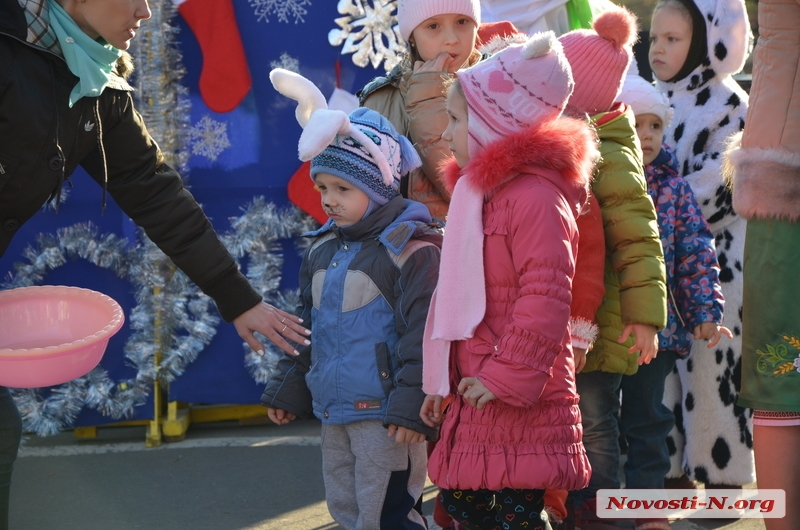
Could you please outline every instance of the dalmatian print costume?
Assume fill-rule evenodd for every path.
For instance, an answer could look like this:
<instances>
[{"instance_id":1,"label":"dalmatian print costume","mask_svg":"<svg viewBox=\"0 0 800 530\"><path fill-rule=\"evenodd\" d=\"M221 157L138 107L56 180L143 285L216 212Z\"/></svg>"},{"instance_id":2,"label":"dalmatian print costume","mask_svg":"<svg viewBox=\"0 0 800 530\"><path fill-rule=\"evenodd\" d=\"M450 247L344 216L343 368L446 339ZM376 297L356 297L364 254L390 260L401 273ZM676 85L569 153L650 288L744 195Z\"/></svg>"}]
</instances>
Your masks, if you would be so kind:
<instances>
[{"instance_id":1,"label":"dalmatian print costume","mask_svg":"<svg viewBox=\"0 0 800 530\"><path fill-rule=\"evenodd\" d=\"M723 153L730 137L743 129L749 97L730 76L741 70L751 48L751 34L744 3L740 0L694 0L706 20L709 57L687 77L674 83L656 82L658 89L667 95L674 110L674 117L663 140L673 148L678 160L680 174L688 180L715 237L717 255L721 270L720 279L725 300L724 323L733 333L733 339L724 338L711 350L705 341L695 341L689 357L680 360L667 380L664 402L676 414L676 426L668 438L672 467L667 477L678 477L684 472L692 479L705 483L741 485L755 481L754 459L752 449L752 411L734 405L740 389L741 374L742 292L743 286L742 269L746 221L737 215L732 206L732 197L723 180L721 169Z\"/></svg>"}]
</instances>

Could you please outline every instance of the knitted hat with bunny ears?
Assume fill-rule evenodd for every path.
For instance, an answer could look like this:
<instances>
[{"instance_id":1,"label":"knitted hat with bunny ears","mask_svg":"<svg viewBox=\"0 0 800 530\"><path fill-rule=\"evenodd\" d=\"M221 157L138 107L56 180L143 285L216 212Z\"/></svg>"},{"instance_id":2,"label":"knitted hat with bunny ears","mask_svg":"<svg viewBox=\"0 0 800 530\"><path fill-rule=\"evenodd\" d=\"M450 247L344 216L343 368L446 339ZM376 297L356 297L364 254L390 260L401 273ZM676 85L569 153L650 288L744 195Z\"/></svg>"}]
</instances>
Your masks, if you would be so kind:
<instances>
[{"instance_id":1,"label":"knitted hat with bunny ears","mask_svg":"<svg viewBox=\"0 0 800 530\"><path fill-rule=\"evenodd\" d=\"M322 172L341 178L357 187L376 203L382 205L397 196L401 177L421 165L418 154L407 138L397 132L390 122L378 113L367 108L358 108L349 115L339 110L328 109L324 96L312 82L296 73L279 68L271 70L270 79L273 85L280 93L297 101L296 117L303 129L298 146L299 159L303 161L311 160L311 178Z\"/></svg>"}]
</instances>

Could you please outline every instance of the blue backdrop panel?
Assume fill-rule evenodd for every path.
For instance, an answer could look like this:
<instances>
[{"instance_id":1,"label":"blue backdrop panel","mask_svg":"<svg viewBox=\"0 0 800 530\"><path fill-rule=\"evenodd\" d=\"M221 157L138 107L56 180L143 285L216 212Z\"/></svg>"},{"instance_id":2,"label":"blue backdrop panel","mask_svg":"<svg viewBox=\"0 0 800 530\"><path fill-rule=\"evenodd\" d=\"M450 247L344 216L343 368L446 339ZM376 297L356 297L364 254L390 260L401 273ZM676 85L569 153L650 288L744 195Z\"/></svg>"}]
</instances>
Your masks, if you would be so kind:
<instances>
[{"instance_id":1,"label":"blue backdrop panel","mask_svg":"<svg viewBox=\"0 0 800 530\"><path fill-rule=\"evenodd\" d=\"M280 63L283 56L299 67L299 72L314 82L327 98L336 86L336 64L340 61L341 88L354 93L382 71L354 66L350 55L339 56L339 50L328 43L328 32L336 27L337 2L329 0L312 0L302 21L279 21L275 14L259 21L255 12L256 4L243 0L232 0L252 79L252 89L237 108L225 114L214 113L203 102L197 86L204 59L195 36L178 14L172 21L180 29L178 38L186 73L181 83L188 88L191 101L191 128L197 133L186 147L192 153L188 161L187 186L203 207L218 233L231 232L231 218L239 216L254 197L261 196L279 206L289 206L286 185L302 163L297 158L297 143L301 130L294 117L295 103L276 92L268 79L273 63ZM169 399L195 403L258 403L263 386L256 383L245 367L243 343L232 325L222 322L213 341L169 388ZM101 189L80 168L73 177L75 186L57 214L51 210L40 212L20 230L0 263L0 273L4 277L22 257L23 247L34 242L38 233L55 233L58 228L91 221L97 225L100 233L112 232L132 239L136 233L133 224L110 199L105 214L101 215ZM66 264L48 274L43 283L81 286L104 292L120 302L127 318L135 304L132 284L86 262ZM127 325L112 339L101 364L114 381L130 378L136 372L124 362L123 347L130 333ZM296 289L300 259L291 242L285 241L281 289ZM115 421L93 411L83 410L76 425L99 425ZM152 418L152 402L136 409L135 419ZM201 138L204 131L213 133L207 146ZM223 135L227 142L217 141Z\"/></svg>"},{"instance_id":2,"label":"blue backdrop panel","mask_svg":"<svg viewBox=\"0 0 800 530\"><path fill-rule=\"evenodd\" d=\"M251 91L237 109L227 114L214 114L203 103L197 88L202 65L202 57L199 46L189 27L178 17L180 47L187 72L184 82L192 94L192 123L196 123L206 115L225 124L231 146L214 161L202 156L192 155L189 161L191 191L202 204L218 231L230 230L229 217L241 215L242 209L253 197L262 196L279 206L289 205L285 186L301 164L297 157L297 144L301 131L294 115L295 103L274 90L269 80L271 63L279 63L284 54L297 61L300 73L314 82L327 98L336 86L336 62L340 60L341 88L354 93L382 71L354 66L349 55L339 56L339 50L328 43L327 32L337 27L333 20L340 16L333 1L313 0L303 23L279 22L272 16L270 22L258 21L252 6L244 0L234 0L235 11L253 82ZM258 403L263 386L256 383L245 368L243 343L231 325L221 324L214 340L170 387L169 399L195 403ZM290 242L284 244L284 262L281 289L296 288L300 259Z\"/></svg>"}]
</instances>

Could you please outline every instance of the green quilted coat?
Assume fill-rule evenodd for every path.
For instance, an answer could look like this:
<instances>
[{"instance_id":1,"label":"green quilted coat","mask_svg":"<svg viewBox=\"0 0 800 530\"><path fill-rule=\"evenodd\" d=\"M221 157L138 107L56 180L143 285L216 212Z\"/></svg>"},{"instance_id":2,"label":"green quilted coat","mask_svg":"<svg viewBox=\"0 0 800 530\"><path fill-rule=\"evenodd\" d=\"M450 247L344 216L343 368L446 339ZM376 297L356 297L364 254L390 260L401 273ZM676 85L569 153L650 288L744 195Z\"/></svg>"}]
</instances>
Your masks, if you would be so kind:
<instances>
[{"instance_id":1,"label":"green quilted coat","mask_svg":"<svg viewBox=\"0 0 800 530\"><path fill-rule=\"evenodd\" d=\"M601 158L596 168L592 189L601 209L606 240L605 295L597 314L600 331L596 341L588 355L584 372L598 370L629 375L637 371L638 354L629 354L628 350L633 344L632 337L622 344L617 341L625 325L637 323L650 324L661 330L667 323L665 272L662 246L660 240L654 206L647 193L643 169L641 150L636 139L634 115L629 108L625 111L615 110L593 116L592 121L601 142Z\"/></svg>"}]
</instances>

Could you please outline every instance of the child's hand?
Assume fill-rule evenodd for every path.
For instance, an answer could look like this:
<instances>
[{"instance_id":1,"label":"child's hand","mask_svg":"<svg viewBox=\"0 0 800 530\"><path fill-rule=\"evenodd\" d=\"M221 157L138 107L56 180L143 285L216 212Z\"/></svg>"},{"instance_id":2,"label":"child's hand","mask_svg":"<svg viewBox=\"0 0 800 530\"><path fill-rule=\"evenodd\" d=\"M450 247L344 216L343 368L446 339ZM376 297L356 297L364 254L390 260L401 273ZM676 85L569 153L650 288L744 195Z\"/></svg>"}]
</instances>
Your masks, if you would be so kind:
<instances>
[{"instance_id":1,"label":"child's hand","mask_svg":"<svg viewBox=\"0 0 800 530\"><path fill-rule=\"evenodd\" d=\"M438 58L428 61L416 61L413 68L413 73L436 72L444 72L453 73L455 70L453 63L454 59L448 52L443 52L436 57Z\"/></svg>"},{"instance_id":2,"label":"child's hand","mask_svg":"<svg viewBox=\"0 0 800 530\"><path fill-rule=\"evenodd\" d=\"M434 428L441 424L444 420L444 416L442 413L442 396L434 395L426 395L420 411L420 416L423 422L429 427Z\"/></svg>"},{"instance_id":3,"label":"child's hand","mask_svg":"<svg viewBox=\"0 0 800 530\"><path fill-rule=\"evenodd\" d=\"M635 343L628 351L631 353L641 352L638 361L638 365L648 364L656 357L658 350L657 330L654 326L646 324L627 324L617 342L621 343L625 342L632 333L635 335Z\"/></svg>"},{"instance_id":4,"label":"child's hand","mask_svg":"<svg viewBox=\"0 0 800 530\"><path fill-rule=\"evenodd\" d=\"M732 339L732 332L727 328L713 322L705 322L695 327L693 331L695 340L701 340L703 339L708 340L707 348L713 348L720 341L722 333L723 334Z\"/></svg>"},{"instance_id":5,"label":"child's hand","mask_svg":"<svg viewBox=\"0 0 800 530\"><path fill-rule=\"evenodd\" d=\"M472 406L481 411L487 402L497 399L495 395L476 378L472 377L468 377L462 379L458 387L458 393L462 395Z\"/></svg>"},{"instance_id":6,"label":"child's hand","mask_svg":"<svg viewBox=\"0 0 800 530\"><path fill-rule=\"evenodd\" d=\"M587 349L574 347L573 348L575 363L575 374L580 373L586 363L586 357Z\"/></svg>"},{"instance_id":7,"label":"child's hand","mask_svg":"<svg viewBox=\"0 0 800 530\"><path fill-rule=\"evenodd\" d=\"M284 425L296 419L296 415L292 413L285 411L281 409L268 408L268 416L271 421L277 425Z\"/></svg>"},{"instance_id":8,"label":"child's hand","mask_svg":"<svg viewBox=\"0 0 800 530\"><path fill-rule=\"evenodd\" d=\"M415 431L404 427L400 427L390 424L388 427L388 436L391 437L396 435L396 443L420 443L424 442L426 438L424 434Z\"/></svg>"}]
</instances>

